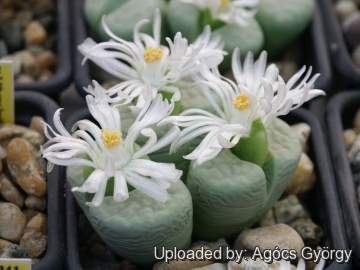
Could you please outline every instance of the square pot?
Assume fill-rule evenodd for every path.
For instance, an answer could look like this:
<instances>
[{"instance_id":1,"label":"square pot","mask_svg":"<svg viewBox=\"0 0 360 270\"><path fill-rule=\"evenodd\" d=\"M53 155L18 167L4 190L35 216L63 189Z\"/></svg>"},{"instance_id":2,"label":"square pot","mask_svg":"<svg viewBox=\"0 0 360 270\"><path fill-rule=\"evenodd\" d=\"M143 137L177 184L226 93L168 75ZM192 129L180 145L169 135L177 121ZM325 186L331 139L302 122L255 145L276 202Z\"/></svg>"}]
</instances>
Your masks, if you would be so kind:
<instances>
[{"instance_id":1,"label":"square pot","mask_svg":"<svg viewBox=\"0 0 360 270\"><path fill-rule=\"evenodd\" d=\"M64 184L61 177L62 167L54 166L53 170L47 174L47 229L48 233L47 242L47 250L40 262L33 266L32 269L37 270L63 269L65 253L65 241L64 237L65 233L64 198ZM19 125L29 126L32 116L40 116L44 118L46 122L50 124L54 128L52 121L54 113L58 108L58 105L50 98L40 93L36 93L29 91L17 91L15 94L15 122Z\"/></svg>"},{"instance_id":2,"label":"square pot","mask_svg":"<svg viewBox=\"0 0 360 270\"><path fill-rule=\"evenodd\" d=\"M343 222L334 180L330 158L327 148L324 133L319 122L312 113L305 109L301 108L282 118L289 124L295 124L301 122L307 123L311 128L311 132L309 140L309 156L314 164L317 178L317 182L312 192L307 196L309 199L308 204L308 208L314 221L323 228L324 236L321 244L332 249L348 249L344 230L343 229ZM66 202L67 220L66 224L67 228L67 256L66 263L67 269L83 269L80 262L78 241L77 234L77 228L75 204L75 200L69 188L67 188ZM93 120L88 109L82 109L77 111L66 120L66 130L70 130L72 125L77 121L84 119ZM340 264L329 261L326 265L325 269L334 270L351 269L352 263L346 264Z\"/></svg>"},{"instance_id":3,"label":"square pot","mask_svg":"<svg viewBox=\"0 0 360 270\"><path fill-rule=\"evenodd\" d=\"M43 82L23 83L15 83L15 90L26 90L38 92L42 93L48 96L55 97L62 91L68 87L72 81L72 66L71 51L70 28L70 15L69 0L56 0L56 18L57 38L56 43L57 65L56 71L53 77Z\"/></svg>"},{"instance_id":4,"label":"square pot","mask_svg":"<svg viewBox=\"0 0 360 270\"><path fill-rule=\"evenodd\" d=\"M327 105L325 119L328 131L329 147L334 168L334 173L336 181L336 184L339 195L342 214L344 218L344 227L348 241L349 248L353 250L353 257L360 266L360 209L356 193L356 189L352 173L351 167L346 148L343 133L344 129L352 127L352 120L354 117L356 112L360 107L360 91L343 91L333 97Z\"/></svg>"},{"instance_id":5,"label":"square pot","mask_svg":"<svg viewBox=\"0 0 360 270\"><path fill-rule=\"evenodd\" d=\"M329 52L327 46L325 33L321 19L319 10L319 6L316 2L316 6L313 20L309 26L298 40L301 40L301 53L295 59L300 68L302 65L313 66L313 74L320 73L321 75L315 83L315 87L323 90L327 92L331 90L332 80L332 72ZM92 78L90 61L86 61L83 65L82 63L84 56L78 51L77 46L81 44L89 35L84 15L84 0L72 1L73 33L74 39L72 49L74 54L75 86L79 94L84 98L87 94L83 88L91 85L94 78Z\"/></svg>"},{"instance_id":6,"label":"square pot","mask_svg":"<svg viewBox=\"0 0 360 270\"><path fill-rule=\"evenodd\" d=\"M319 5L322 7L321 12L322 18L325 28L327 38L328 46L330 53L333 65L338 73L345 83L346 87L353 86L360 86L360 68L355 66L351 59L351 57L346 43L344 37L341 27L340 23L335 13L334 8L335 0L319 0Z\"/></svg>"}]
</instances>

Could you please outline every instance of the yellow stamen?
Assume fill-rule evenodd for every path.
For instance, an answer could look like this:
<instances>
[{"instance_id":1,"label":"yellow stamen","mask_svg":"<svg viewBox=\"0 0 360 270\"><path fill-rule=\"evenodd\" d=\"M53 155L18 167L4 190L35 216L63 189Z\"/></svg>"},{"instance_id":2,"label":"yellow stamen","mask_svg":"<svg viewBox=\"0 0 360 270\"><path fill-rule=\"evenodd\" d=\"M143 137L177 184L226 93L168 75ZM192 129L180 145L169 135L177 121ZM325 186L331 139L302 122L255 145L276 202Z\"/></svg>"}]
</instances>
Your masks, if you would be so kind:
<instances>
[{"instance_id":1,"label":"yellow stamen","mask_svg":"<svg viewBox=\"0 0 360 270\"><path fill-rule=\"evenodd\" d=\"M161 48L157 48L149 47L144 51L143 56L144 60L148 63L152 63L157 61L161 59L163 55L163 50Z\"/></svg>"},{"instance_id":2,"label":"yellow stamen","mask_svg":"<svg viewBox=\"0 0 360 270\"><path fill-rule=\"evenodd\" d=\"M122 134L120 131L116 130L112 130L104 129L106 130L102 130L101 137L102 140L105 146L110 149L115 147L121 144L122 142Z\"/></svg>"},{"instance_id":3,"label":"yellow stamen","mask_svg":"<svg viewBox=\"0 0 360 270\"><path fill-rule=\"evenodd\" d=\"M221 0L220 5L220 7L225 7L229 5L229 0Z\"/></svg>"},{"instance_id":4,"label":"yellow stamen","mask_svg":"<svg viewBox=\"0 0 360 270\"><path fill-rule=\"evenodd\" d=\"M251 105L247 95L245 94L240 94L236 96L233 103L234 108L240 111L242 111L246 109L250 108Z\"/></svg>"}]
</instances>

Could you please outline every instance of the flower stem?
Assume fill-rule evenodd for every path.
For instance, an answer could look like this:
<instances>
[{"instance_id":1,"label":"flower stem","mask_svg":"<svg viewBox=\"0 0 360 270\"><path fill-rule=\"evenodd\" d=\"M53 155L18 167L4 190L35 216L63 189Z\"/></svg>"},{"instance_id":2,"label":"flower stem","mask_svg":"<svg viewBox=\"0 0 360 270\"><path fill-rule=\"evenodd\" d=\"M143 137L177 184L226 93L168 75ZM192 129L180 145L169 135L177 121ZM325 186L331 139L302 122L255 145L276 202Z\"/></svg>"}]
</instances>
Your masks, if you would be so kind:
<instances>
[{"instance_id":1,"label":"flower stem","mask_svg":"<svg viewBox=\"0 0 360 270\"><path fill-rule=\"evenodd\" d=\"M260 118L254 120L252 124L249 137L241 138L238 144L231 148L232 153L242 160L250 162L258 165L262 167L265 161L268 151L268 140L265 127L262 122Z\"/></svg>"}]
</instances>

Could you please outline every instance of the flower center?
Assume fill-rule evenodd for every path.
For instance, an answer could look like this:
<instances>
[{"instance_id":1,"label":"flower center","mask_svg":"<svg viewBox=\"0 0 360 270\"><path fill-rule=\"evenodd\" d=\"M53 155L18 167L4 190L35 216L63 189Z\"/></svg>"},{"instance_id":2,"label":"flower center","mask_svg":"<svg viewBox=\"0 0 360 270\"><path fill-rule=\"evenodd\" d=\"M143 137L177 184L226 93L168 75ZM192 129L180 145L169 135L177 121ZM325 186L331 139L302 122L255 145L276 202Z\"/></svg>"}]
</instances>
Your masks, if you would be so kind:
<instances>
[{"instance_id":1,"label":"flower center","mask_svg":"<svg viewBox=\"0 0 360 270\"><path fill-rule=\"evenodd\" d=\"M225 7L229 5L229 0L221 0L220 4L220 8Z\"/></svg>"},{"instance_id":2,"label":"flower center","mask_svg":"<svg viewBox=\"0 0 360 270\"><path fill-rule=\"evenodd\" d=\"M246 109L250 108L251 105L247 95L245 94L240 94L236 96L233 102L233 104L234 108L240 111L242 111Z\"/></svg>"},{"instance_id":3,"label":"flower center","mask_svg":"<svg viewBox=\"0 0 360 270\"><path fill-rule=\"evenodd\" d=\"M122 142L122 134L121 132L117 130L113 130L105 129L106 130L102 130L101 137L102 140L105 146L110 149L115 147L121 144Z\"/></svg>"},{"instance_id":4,"label":"flower center","mask_svg":"<svg viewBox=\"0 0 360 270\"><path fill-rule=\"evenodd\" d=\"M163 50L160 48L147 47L143 54L143 56L144 60L148 63L152 63L157 61L161 59L163 55Z\"/></svg>"}]
</instances>

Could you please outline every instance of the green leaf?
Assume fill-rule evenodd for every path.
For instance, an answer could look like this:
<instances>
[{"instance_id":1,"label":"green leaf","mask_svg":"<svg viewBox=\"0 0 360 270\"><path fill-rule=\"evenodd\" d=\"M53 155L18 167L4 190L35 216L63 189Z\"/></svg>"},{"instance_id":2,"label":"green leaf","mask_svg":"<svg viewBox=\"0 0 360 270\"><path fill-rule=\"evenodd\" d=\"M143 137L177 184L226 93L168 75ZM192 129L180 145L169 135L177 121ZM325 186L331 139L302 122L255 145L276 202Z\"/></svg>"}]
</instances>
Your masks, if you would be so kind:
<instances>
[{"instance_id":1,"label":"green leaf","mask_svg":"<svg viewBox=\"0 0 360 270\"><path fill-rule=\"evenodd\" d=\"M232 240L244 229L254 224L276 203L294 174L301 155L301 147L298 139L290 127L283 121L275 119L271 126L267 128L268 146L268 153L263 167L237 158L229 149L223 149L217 157L194 168L191 163L186 184L193 198L194 216L194 238L205 240L216 240L222 237Z\"/></svg>"},{"instance_id":2,"label":"green leaf","mask_svg":"<svg viewBox=\"0 0 360 270\"><path fill-rule=\"evenodd\" d=\"M259 5L257 15L256 13L256 18L259 23L260 24L265 36L265 49L268 53L269 60L276 58L281 51L302 33L311 20L313 16L315 5L315 0L300 0L302 1L294 0L262 0Z\"/></svg>"},{"instance_id":3,"label":"green leaf","mask_svg":"<svg viewBox=\"0 0 360 270\"><path fill-rule=\"evenodd\" d=\"M78 192L74 192L74 196L86 215L91 224L94 229L111 250L121 257L140 265L149 266L156 262L154 255L154 247L169 249L176 247L179 249L186 249L190 247L193 223L193 215L191 195L184 184L180 181L172 184L168 191L170 198L166 203L159 202L151 198L138 190L135 190L130 193L129 199L121 203L117 203L110 197L105 197L103 203L98 207L93 207L89 208L85 204L87 200L86 194ZM73 187L84 181L81 167L72 166L67 168L67 179L70 186Z\"/></svg>"}]
</instances>

